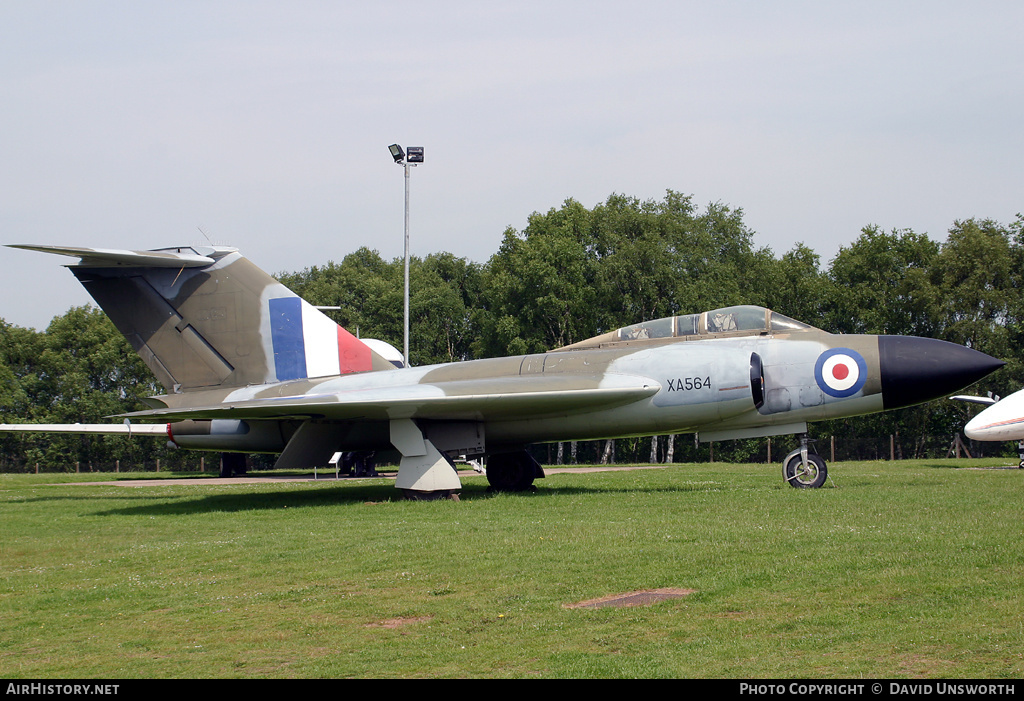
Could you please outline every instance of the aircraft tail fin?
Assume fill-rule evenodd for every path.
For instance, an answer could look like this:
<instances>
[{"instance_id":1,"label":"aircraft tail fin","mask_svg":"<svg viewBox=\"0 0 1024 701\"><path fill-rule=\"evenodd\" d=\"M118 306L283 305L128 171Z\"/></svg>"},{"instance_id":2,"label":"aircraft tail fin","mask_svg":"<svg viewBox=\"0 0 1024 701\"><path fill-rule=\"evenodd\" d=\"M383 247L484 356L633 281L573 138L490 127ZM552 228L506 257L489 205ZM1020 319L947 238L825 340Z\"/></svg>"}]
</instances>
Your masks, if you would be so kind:
<instances>
[{"instance_id":1,"label":"aircraft tail fin","mask_svg":"<svg viewBox=\"0 0 1024 701\"><path fill-rule=\"evenodd\" d=\"M169 392L252 385L353 373L396 369L395 365L245 258L234 248L211 246L181 247L144 251L27 245L10 246L80 258L79 263L68 266Z\"/></svg>"}]
</instances>

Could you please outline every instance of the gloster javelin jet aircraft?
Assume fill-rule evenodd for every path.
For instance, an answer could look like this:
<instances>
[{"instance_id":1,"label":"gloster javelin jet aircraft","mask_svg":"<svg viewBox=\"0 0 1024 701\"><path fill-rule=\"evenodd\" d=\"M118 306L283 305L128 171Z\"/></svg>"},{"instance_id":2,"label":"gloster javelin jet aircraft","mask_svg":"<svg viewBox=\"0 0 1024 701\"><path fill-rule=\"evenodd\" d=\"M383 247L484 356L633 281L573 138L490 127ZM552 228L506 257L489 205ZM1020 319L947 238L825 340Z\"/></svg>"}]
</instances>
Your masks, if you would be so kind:
<instances>
[{"instance_id":1,"label":"gloster javelin jet aircraft","mask_svg":"<svg viewBox=\"0 0 1024 701\"><path fill-rule=\"evenodd\" d=\"M148 409L124 415L129 425L4 425L1 430L160 434L179 447L222 452L222 473L237 470L246 452L279 453L276 468L324 466L337 451L391 451L400 462L395 486L414 497L450 495L461 487L452 456L487 457L486 474L493 488L512 491L528 490L544 471L525 449L531 443L693 433L703 442L798 433L801 445L783 460L784 479L795 487L822 487L828 474L825 462L807 445L807 422L872 413L916 404L951 394L987 375L1004 363L978 351L938 340L913 337L831 334L760 307L738 306L636 324L546 353L404 368L389 345L359 340L230 247L181 247L141 251L22 245L16 247L79 258L68 266L165 387L167 393L147 399Z\"/></svg>"}]
</instances>

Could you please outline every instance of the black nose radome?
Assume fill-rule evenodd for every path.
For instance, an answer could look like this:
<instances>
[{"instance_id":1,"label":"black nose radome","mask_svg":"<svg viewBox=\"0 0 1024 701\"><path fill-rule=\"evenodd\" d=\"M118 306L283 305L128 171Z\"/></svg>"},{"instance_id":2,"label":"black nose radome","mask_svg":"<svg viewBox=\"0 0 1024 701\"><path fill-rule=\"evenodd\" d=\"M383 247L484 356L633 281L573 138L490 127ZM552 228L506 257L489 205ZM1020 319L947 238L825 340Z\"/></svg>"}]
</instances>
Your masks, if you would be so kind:
<instances>
[{"instance_id":1,"label":"black nose radome","mask_svg":"<svg viewBox=\"0 0 1024 701\"><path fill-rule=\"evenodd\" d=\"M879 336L880 369L884 409L904 407L943 397L958 391L989 374L1004 365L1002 361L980 352L963 346L939 340L915 337L893 336Z\"/></svg>"}]
</instances>

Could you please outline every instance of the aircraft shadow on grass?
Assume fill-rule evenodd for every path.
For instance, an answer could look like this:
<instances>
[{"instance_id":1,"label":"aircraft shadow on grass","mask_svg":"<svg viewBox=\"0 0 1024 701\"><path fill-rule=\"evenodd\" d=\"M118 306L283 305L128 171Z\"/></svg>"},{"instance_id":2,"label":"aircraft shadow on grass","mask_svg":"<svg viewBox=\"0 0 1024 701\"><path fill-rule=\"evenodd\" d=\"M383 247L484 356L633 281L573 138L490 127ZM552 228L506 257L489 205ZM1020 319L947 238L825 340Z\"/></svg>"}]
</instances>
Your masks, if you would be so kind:
<instances>
[{"instance_id":1,"label":"aircraft shadow on grass","mask_svg":"<svg viewBox=\"0 0 1024 701\"><path fill-rule=\"evenodd\" d=\"M174 516L304 508L322 506L346 506L373 505L402 499L389 485L338 486L316 490L260 492L243 491L236 494L190 495L184 497L162 496L134 496L112 497L119 502L129 501L132 505L92 512L98 516ZM557 486L531 492L506 495L490 491L484 486L467 485L461 490L460 501L484 500L502 496L519 499L553 499L572 496L609 494L670 493L690 494L708 491L708 485L693 484L612 489L571 486ZM59 499L77 499L95 501L96 497L43 497L32 501ZM728 485L715 485L716 490L723 487L729 489ZM735 489L747 488L736 485Z\"/></svg>"}]
</instances>

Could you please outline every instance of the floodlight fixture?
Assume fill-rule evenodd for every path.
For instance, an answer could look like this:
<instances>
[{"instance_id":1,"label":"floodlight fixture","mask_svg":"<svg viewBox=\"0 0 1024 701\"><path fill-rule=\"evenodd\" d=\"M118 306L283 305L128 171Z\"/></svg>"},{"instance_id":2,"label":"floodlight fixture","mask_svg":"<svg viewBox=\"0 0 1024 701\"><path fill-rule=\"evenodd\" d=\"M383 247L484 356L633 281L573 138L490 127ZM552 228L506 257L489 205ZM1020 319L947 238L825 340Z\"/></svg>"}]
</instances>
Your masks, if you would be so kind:
<instances>
[{"instance_id":1,"label":"floodlight fixture","mask_svg":"<svg viewBox=\"0 0 1024 701\"><path fill-rule=\"evenodd\" d=\"M405 250L404 273L404 366L409 368L409 330L410 302L409 261L410 257L409 248L409 181L410 169L423 162L423 147L409 147L408 156L401 146L397 144L391 144L388 148L396 164L403 166L405 181Z\"/></svg>"}]
</instances>

